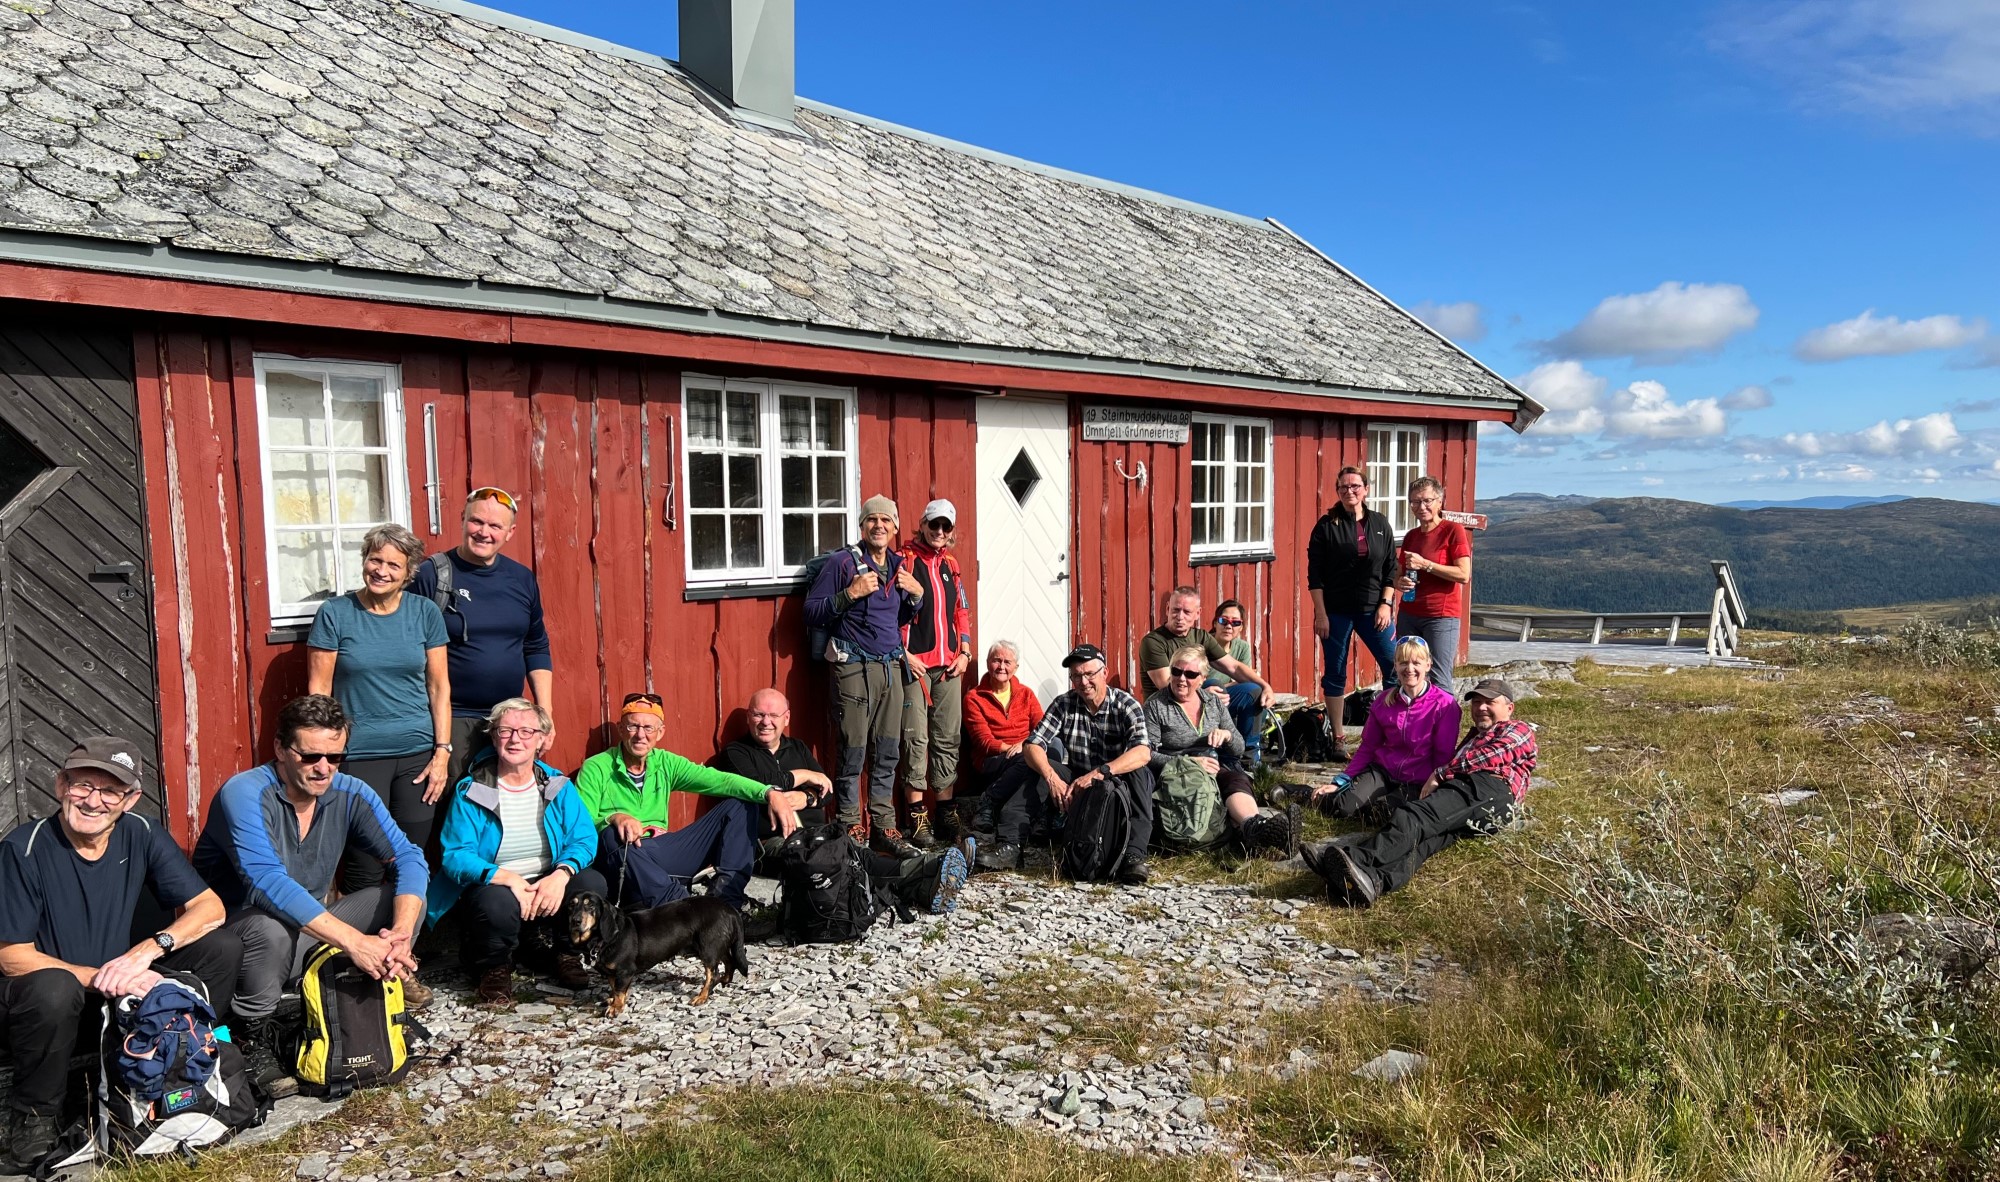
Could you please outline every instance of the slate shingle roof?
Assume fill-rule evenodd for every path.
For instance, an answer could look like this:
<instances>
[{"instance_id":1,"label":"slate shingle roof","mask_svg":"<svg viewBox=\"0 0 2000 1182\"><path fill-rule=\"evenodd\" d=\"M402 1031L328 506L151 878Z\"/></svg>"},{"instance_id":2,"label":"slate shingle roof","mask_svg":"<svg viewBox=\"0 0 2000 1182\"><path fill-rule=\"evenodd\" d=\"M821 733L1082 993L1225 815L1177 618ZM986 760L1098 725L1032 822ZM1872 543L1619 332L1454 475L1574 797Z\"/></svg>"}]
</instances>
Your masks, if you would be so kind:
<instances>
[{"instance_id":1,"label":"slate shingle roof","mask_svg":"<svg viewBox=\"0 0 2000 1182\"><path fill-rule=\"evenodd\" d=\"M801 108L796 136L725 118L678 70L454 11L374 0L8 0L0 6L0 226L594 295L960 344L1176 366L1291 382L1515 402L1518 393L1279 228L1007 162L824 109Z\"/></svg>"}]
</instances>

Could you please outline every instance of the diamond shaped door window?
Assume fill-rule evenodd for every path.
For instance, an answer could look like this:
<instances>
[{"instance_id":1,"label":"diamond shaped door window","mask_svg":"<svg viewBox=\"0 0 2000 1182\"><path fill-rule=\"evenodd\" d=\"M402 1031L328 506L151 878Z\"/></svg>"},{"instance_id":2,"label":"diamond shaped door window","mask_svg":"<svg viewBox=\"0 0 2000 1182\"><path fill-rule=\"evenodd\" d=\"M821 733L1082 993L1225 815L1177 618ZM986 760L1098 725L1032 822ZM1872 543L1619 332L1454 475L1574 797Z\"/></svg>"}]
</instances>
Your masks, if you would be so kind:
<instances>
[{"instance_id":1,"label":"diamond shaped door window","mask_svg":"<svg viewBox=\"0 0 2000 1182\"><path fill-rule=\"evenodd\" d=\"M1041 483L1043 477L1024 448L1017 455L1001 479L1019 506L1025 506L1034 489Z\"/></svg>"},{"instance_id":2,"label":"diamond shaped door window","mask_svg":"<svg viewBox=\"0 0 2000 1182\"><path fill-rule=\"evenodd\" d=\"M54 466L22 436L3 421L0 421L0 509L4 509L41 474Z\"/></svg>"}]
</instances>

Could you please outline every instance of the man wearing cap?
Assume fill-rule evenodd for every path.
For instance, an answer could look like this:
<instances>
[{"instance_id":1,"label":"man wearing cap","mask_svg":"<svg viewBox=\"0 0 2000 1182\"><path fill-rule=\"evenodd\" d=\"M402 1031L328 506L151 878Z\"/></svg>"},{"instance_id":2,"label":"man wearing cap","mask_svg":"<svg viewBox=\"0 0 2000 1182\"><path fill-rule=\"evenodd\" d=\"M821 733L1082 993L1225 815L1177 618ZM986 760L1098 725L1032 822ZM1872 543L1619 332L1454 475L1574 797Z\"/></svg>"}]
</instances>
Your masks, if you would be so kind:
<instances>
[{"instance_id":1,"label":"man wearing cap","mask_svg":"<svg viewBox=\"0 0 2000 1182\"><path fill-rule=\"evenodd\" d=\"M99 997L144 996L169 969L201 981L221 1023L229 1022L242 947L231 934L215 930L223 923L224 905L195 872L163 825L131 812L143 793L138 747L123 738L96 736L81 739L56 776L54 816L24 823L0 840L0 1034L13 1069L5 1155L24 1173L55 1147L69 1064L83 1029L86 1004ZM175 912L171 921L150 936L131 944L135 914L145 888Z\"/></svg>"},{"instance_id":2,"label":"man wearing cap","mask_svg":"<svg viewBox=\"0 0 2000 1182\"><path fill-rule=\"evenodd\" d=\"M1201 618L1201 593L1192 586L1178 586L1167 594L1164 623L1141 637L1140 666L1154 690L1167 687L1173 655L1188 646L1202 648L1211 666L1235 680L1226 690L1230 713L1245 741L1244 761L1253 765L1261 760L1262 712L1270 706L1275 695L1271 686L1254 668L1234 659L1219 639L1197 625Z\"/></svg>"},{"instance_id":3,"label":"man wearing cap","mask_svg":"<svg viewBox=\"0 0 2000 1182\"><path fill-rule=\"evenodd\" d=\"M970 663L971 647L969 605L957 560L947 552L954 542L956 510L951 501L937 498L926 505L919 533L901 552L905 567L924 591L918 608L903 630L906 658L917 679L906 688L902 728L901 782L913 821L910 839L923 848L956 842L960 825L953 799L963 722L963 674ZM926 777L932 794L931 816L924 816Z\"/></svg>"},{"instance_id":4,"label":"man wearing cap","mask_svg":"<svg viewBox=\"0 0 2000 1182\"><path fill-rule=\"evenodd\" d=\"M423 854L407 838L377 794L365 782L339 772L351 726L338 700L326 695L302 695L277 713L274 760L229 778L216 793L192 863L229 909L228 927L244 948L235 1004L242 1026L235 1033L253 1077L275 1097L290 1094L297 1086L280 1065L272 1019L285 984L299 976L310 952L321 941L340 948L371 978L403 980L407 1003L420 1004L430 996L415 980L417 963L411 947L424 916L429 873ZM352 848L391 867L387 881L331 899L336 872Z\"/></svg>"},{"instance_id":5,"label":"man wearing cap","mask_svg":"<svg viewBox=\"0 0 2000 1182\"><path fill-rule=\"evenodd\" d=\"M410 590L438 602L445 619L453 721L447 784L459 783L478 749L486 745L485 722L494 704L521 696L525 678L531 699L554 715L552 661L536 576L526 565L499 553L514 533L518 501L503 489L489 486L472 490L462 513L463 537L455 548L432 555L417 567Z\"/></svg>"},{"instance_id":6,"label":"man wearing cap","mask_svg":"<svg viewBox=\"0 0 2000 1182\"><path fill-rule=\"evenodd\" d=\"M826 631L830 637L823 655L831 670L831 695L839 747L835 783L839 820L861 838L860 785L865 767L869 784L868 844L877 851L902 859L918 852L897 826L894 792L901 751L904 692L919 692L904 657L902 628L918 615L925 592L893 545L899 515L893 500L877 494L861 504L859 544L833 553L822 566L807 595L805 613L809 626Z\"/></svg>"},{"instance_id":7,"label":"man wearing cap","mask_svg":"<svg viewBox=\"0 0 2000 1182\"><path fill-rule=\"evenodd\" d=\"M1327 881L1330 903L1367 906L1386 893L1403 887L1428 858L1463 838L1491 834L1524 797L1537 761L1537 743L1533 727L1513 717L1515 688L1508 682L1488 678L1465 695L1473 725L1448 762L1425 781L1416 798L1397 801L1384 828L1356 844L1322 843L1304 854L1307 864Z\"/></svg>"},{"instance_id":8,"label":"man wearing cap","mask_svg":"<svg viewBox=\"0 0 2000 1182\"><path fill-rule=\"evenodd\" d=\"M1072 688L1052 701L1023 748L1024 761L1003 775L990 792L999 803L998 844L979 853L979 865L986 869L1018 869L1021 845L1033 820L1048 806L1065 814L1082 792L1125 791L1131 808L1127 850L1115 877L1124 885L1141 885L1150 878L1145 856L1153 825L1153 785L1143 708L1133 696L1108 684L1108 662L1101 648L1084 643L1063 659Z\"/></svg>"},{"instance_id":9,"label":"man wearing cap","mask_svg":"<svg viewBox=\"0 0 2000 1182\"><path fill-rule=\"evenodd\" d=\"M711 893L741 908L746 902L745 888L759 852L758 839L766 823L782 837L799 827L798 810L810 803L805 791L775 789L760 781L697 764L658 745L665 732L664 704L656 694L628 694L620 713L620 745L587 759L574 779L583 804L600 830L597 867L613 886L614 900L626 910L639 910L686 897L692 879L708 866L717 870ZM671 800L676 791L709 796L711 804L699 817L680 829L669 831Z\"/></svg>"}]
</instances>

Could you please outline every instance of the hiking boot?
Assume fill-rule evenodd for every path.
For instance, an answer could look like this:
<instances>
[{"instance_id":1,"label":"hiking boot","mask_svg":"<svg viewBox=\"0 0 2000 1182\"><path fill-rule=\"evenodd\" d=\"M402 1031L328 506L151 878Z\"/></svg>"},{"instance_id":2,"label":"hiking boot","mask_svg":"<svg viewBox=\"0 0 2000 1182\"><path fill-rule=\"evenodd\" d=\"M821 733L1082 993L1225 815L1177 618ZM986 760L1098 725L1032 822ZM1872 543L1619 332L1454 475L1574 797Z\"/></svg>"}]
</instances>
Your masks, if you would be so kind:
<instances>
[{"instance_id":1,"label":"hiking boot","mask_svg":"<svg viewBox=\"0 0 2000 1182\"><path fill-rule=\"evenodd\" d=\"M875 831L869 840L869 848L878 853L898 859L920 856L924 851L910 842L897 828L885 827Z\"/></svg>"},{"instance_id":2,"label":"hiking boot","mask_svg":"<svg viewBox=\"0 0 2000 1182\"><path fill-rule=\"evenodd\" d=\"M984 871L1009 871L1018 870L1021 862L1022 852L1020 846L1009 843L996 841L990 845L979 848L976 854L975 863L978 869Z\"/></svg>"},{"instance_id":3,"label":"hiking boot","mask_svg":"<svg viewBox=\"0 0 2000 1182\"><path fill-rule=\"evenodd\" d=\"M1145 857L1137 855L1128 855L1124 860L1116 876L1119 883L1130 886L1144 886L1150 879L1150 870Z\"/></svg>"},{"instance_id":4,"label":"hiking boot","mask_svg":"<svg viewBox=\"0 0 2000 1182\"><path fill-rule=\"evenodd\" d=\"M931 828L938 845L948 847L956 844L961 836L961 828L958 811L951 800L939 801L935 815L931 820Z\"/></svg>"},{"instance_id":5,"label":"hiking boot","mask_svg":"<svg viewBox=\"0 0 2000 1182\"><path fill-rule=\"evenodd\" d=\"M297 1082L286 1069L278 1052L275 1024L269 1019L242 1024L236 1040L254 1087L274 1100L294 1095L298 1090Z\"/></svg>"},{"instance_id":6,"label":"hiking boot","mask_svg":"<svg viewBox=\"0 0 2000 1182\"><path fill-rule=\"evenodd\" d=\"M1298 855L1302 833L1302 809L1298 803L1292 803L1285 806L1286 835L1285 846L1285 856L1288 861Z\"/></svg>"},{"instance_id":7,"label":"hiking boot","mask_svg":"<svg viewBox=\"0 0 2000 1182\"><path fill-rule=\"evenodd\" d=\"M487 970L481 977L476 988L477 1004L486 1008L510 1008L515 1001L512 981L513 971L511 965L501 965Z\"/></svg>"},{"instance_id":8,"label":"hiking boot","mask_svg":"<svg viewBox=\"0 0 2000 1182\"><path fill-rule=\"evenodd\" d=\"M850 838L859 845L865 848L869 845L870 837L870 832L868 824L862 821L857 821L848 824L847 831Z\"/></svg>"},{"instance_id":9,"label":"hiking boot","mask_svg":"<svg viewBox=\"0 0 2000 1182\"><path fill-rule=\"evenodd\" d=\"M991 835L997 833L997 811L990 797L982 794L978 799L974 807L972 820L970 826L973 831L980 834Z\"/></svg>"},{"instance_id":10,"label":"hiking boot","mask_svg":"<svg viewBox=\"0 0 2000 1182\"><path fill-rule=\"evenodd\" d=\"M554 979L557 984L567 989L578 990L587 988L592 980L590 974L584 966L582 956L573 952L559 953Z\"/></svg>"},{"instance_id":11,"label":"hiking boot","mask_svg":"<svg viewBox=\"0 0 2000 1182\"><path fill-rule=\"evenodd\" d=\"M1352 890L1352 896L1360 899L1360 905L1365 907L1373 904L1379 897L1380 889L1373 876L1354 861L1347 847L1335 844L1329 850Z\"/></svg>"},{"instance_id":12,"label":"hiking boot","mask_svg":"<svg viewBox=\"0 0 2000 1182\"><path fill-rule=\"evenodd\" d=\"M931 818L924 812L920 803L916 810L912 826L906 837L907 841L921 850L930 850L942 844L949 844L940 841L934 831Z\"/></svg>"},{"instance_id":13,"label":"hiking boot","mask_svg":"<svg viewBox=\"0 0 2000 1182\"><path fill-rule=\"evenodd\" d=\"M434 999L434 992L419 981L415 975L411 974L401 978L402 993L405 1009L412 1012L420 1012L428 1008Z\"/></svg>"},{"instance_id":14,"label":"hiking boot","mask_svg":"<svg viewBox=\"0 0 2000 1182\"><path fill-rule=\"evenodd\" d=\"M937 889L930 903L931 914L947 914L956 909L960 892L971 874L977 853L976 841L969 836L943 854Z\"/></svg>"},{"instance_id":15,"label":"hiking boot","mask_svg":"<svg viewBox=\"0 0 2000 1182\"><path fill-rule=\"evenodd\" d=\"M16 1111L12 1113L13 1122L7 1153L21 1174L29 1174L55 1149L59 1134L57 1115Z\"/></svg>"}]
</instances>

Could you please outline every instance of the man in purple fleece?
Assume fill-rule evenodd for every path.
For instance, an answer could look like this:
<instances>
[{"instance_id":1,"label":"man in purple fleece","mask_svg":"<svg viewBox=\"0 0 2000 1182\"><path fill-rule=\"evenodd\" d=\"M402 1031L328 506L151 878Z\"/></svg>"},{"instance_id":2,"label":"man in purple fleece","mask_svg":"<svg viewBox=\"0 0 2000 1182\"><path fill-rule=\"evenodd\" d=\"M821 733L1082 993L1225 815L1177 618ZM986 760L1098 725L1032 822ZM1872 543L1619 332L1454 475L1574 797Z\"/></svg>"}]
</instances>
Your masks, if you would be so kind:
<instances>
[{"instance_id":1,"label":"man in purple fleece","mask_svg":"<svg viewBox=\"0 0 2000 1182\"><path fill-rule=\"evenodd\" d=\"M1402 637L1394 650L1397 685L1379 695L1372 706L1358 746L1345 771L1329 784L1314 787L1311 801L1325 814L1350 819L1375 806L1384 811L1399 798L1415 798L1423 783L1452 758L1461 722L1461 707L1452 694L1427 679L1432 662L1426 641L1419 636Z\"/></svg>"}]
</instances>

